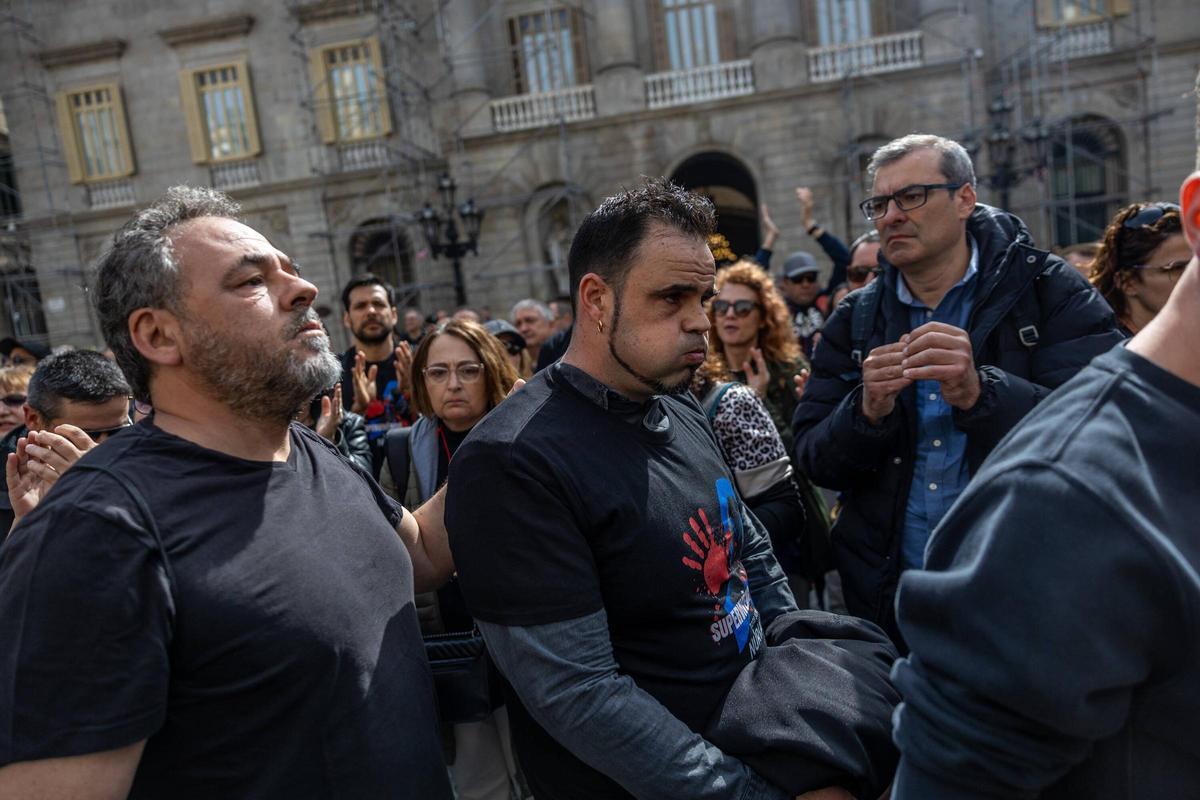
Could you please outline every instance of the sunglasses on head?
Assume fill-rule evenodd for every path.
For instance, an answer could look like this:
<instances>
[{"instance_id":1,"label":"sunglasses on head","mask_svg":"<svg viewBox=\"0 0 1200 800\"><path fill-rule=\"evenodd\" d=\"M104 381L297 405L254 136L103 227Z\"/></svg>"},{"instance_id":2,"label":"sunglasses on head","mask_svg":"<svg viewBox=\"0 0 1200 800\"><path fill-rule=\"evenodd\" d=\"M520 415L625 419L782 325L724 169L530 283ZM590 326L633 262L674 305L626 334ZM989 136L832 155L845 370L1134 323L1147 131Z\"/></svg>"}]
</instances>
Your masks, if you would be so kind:
<instances>
[{"instance_id":1,"label":"sunglasses on head","mask_svg":"<svg viewBox=\"0 0 1200 800\"><path fill-rule=\"evenodd\" d=\"M712 306L715 316L725 316L731 307L737 317L747 317L755 308L762 308L759 303L749 300L744 299L735 301L721 300L717 300L713 301Z\"/></svg>"},{"instance_id":2,"label":"sunglasses on head","mask_svg":"<svg viewBox=\"0 0 1200 800\"><path fill-rule=\"evenodd\" d=\"M1180 206L1176 204L1167 202L1157 202L1146 206L1122 223L1122 227L1135 229L1156 223L1169 212L1180 212Z\"/></svg>"}]
</instances>

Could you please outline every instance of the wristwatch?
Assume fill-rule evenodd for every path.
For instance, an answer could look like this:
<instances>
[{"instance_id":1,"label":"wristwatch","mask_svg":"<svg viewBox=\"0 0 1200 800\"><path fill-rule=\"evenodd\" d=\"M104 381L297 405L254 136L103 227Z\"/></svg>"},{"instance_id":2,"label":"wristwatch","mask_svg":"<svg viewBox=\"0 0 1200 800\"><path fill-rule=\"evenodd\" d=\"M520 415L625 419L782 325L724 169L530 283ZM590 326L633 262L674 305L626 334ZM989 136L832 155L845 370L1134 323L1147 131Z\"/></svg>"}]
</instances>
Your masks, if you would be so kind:
<instances>
[{"instance_id":1,"label":"wristwatch","mask_svg":"<svg viewBox=\"0 0 1200 800\"><path fill-rule=\"evenodd\" d=\"M810 226L807 230L808 235L813 236L814 232L821 229L820 224L815 223Z\"/></svg>"}]
</instances>

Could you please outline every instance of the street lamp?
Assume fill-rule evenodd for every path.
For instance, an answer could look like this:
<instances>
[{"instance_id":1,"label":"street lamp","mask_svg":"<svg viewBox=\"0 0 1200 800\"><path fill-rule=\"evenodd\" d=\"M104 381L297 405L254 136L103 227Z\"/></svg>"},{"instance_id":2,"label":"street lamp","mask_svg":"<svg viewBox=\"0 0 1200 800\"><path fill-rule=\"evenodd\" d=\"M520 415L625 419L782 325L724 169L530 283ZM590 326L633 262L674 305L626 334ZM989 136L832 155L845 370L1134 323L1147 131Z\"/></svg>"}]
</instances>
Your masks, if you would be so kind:
<instances>
[{"instance_id":1,"label":"street lamp","mask_svg":"<svg viewBox=\"0 0 1200 800\"><path fill-rule=\"evenodd\" d=\"M469 199L456 208L454 204L456 184L449 173L443 173L438 180L438 189L441 195L443 211L439 213L427 201L418 215L430 253L435 259L440 255L444 255L452 261L455 288L456 304L461 307L466 304L466 295L462 269L462 259L467 253L478 254L477 245L483 212L476 208L473 199ZM466 239L460 241L460 232L456 216L461 223Z\"/></svg>"},{"instance_id":2,"label":"street lamp","mask_svg":"<svg viewBox=\"0 0 1200 800\"><path fill-rule=\"evenodd\" d=\"M1024 166L1018 166L1018 142L1010 127L1010 116L1014 107L1011 101L1001 96L996 98L989 106L988 111L991 118L991 127L987 135L988 147L995 170L989 181L991 187L999 193L1001 207L1008 211L1011 189L1026 177L1040 173L1047 165L1047 152L1051 131L1048 125L1040 118L1033 119L1019 133L1020 140L1024 143L1030 163Z\"/></svg>"}]
</instances>

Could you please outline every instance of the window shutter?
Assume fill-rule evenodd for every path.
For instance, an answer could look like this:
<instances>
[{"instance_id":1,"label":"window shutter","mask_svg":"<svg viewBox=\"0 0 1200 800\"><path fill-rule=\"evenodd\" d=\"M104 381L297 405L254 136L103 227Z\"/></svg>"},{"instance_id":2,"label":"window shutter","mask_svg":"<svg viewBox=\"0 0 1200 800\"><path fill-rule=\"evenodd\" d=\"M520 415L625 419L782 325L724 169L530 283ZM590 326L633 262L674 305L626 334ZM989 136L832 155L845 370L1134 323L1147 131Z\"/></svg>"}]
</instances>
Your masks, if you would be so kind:
<instances>
[{"instance_id":1,"label":"window shutter","mask_svg":"<svg viewBox=\"0 0 1200 800\"><path fill-rule=\"evenodd\" d=\"M372 37L366 40L369 50L374 80L374 86L379 107L380 119L380 136L386 136L392 132L392 123L388 93L388 83L382 60L380 43L376 37Z\"/></svg>"},{"instance_id":2,"label":"window shutter","mask_svg":"<svg viewBox=\"0 0 1200 800\"><path fill-rule=\"evenodd\" d=\"M584 16L578 8L572 8L570 12L571 38L576 71L577 85L589 84L591 78L590 56L588 50Z\"/></svg>"},{"instance_id":3,"label":"window shutter","mask_svg":"<svg viewBox=\"0 0 1200 800\"><path fill-rule=\"evenodd\" d=\"M1110 16L1121 16L1128 15L1132 13L1131 3L1130 0L1110 0L1111 8Z\"/></svg>"},{"instance_id":4,"label":"window shutter","mask_svg":"<svg viewBox=\"0 0 1200 800\"><path fill-rule=\"evenodd\" d=\"M811 47L821 46L818 16L818 0L802 0L802 6L804 18L804 40Z\"/></svg>"},{"instance_id":5,"label":"window shutter","mask_svg":"<svg viewBox=\"0 0 1200 800\"><path fill-rule=\"evenodd\" d=\"M1055 17L1054 0L1037 0L1036 5L1037 21L1038 27L1056 27L1060 25L1062 21Z\"/></svg>"},{"instance_id":6,"label":"window shutter","mask_svg":"<svg viewBox=\"0 0 1200 800\"><path fill-rule=\"evenodd\" d=\"M893 25L892 0L871 0L870 6L871 10L871 18L869 36L872 37L886 35L894 32Z\"/></svg>"},{"instance_id":7,"label":"window shutter","mask_svg":"<svg viewBox=\"0 0 1200 800\"><path fill-rule=\"evenodd\" d=\"M511 17L507 20L511 53L512 71L514 83L514 94L518 95L525 94L527 90L525 85L523 59L521 48L519 18Z\"/></svg>"},{"instance_id":8,"label":"window shutter","mask_svg":"<svg viewBox=\"0 0 1200 800\"><path fill-rule=\"evenodd\" d=\"M737 56L736 25L733 9L729 7L728 2L721 2L718 7L717 15L719 55L720 61L725 62L735 60Z\"/></svg>"},{"instance_id":9,"label":"window shutter","mask_svg":"<svg viewBox=\"0 0 1200 800\"><path fill-rule=\"evenodd\" d=\"M136 170L133 154L130 133L125 108L123 102L123 91L119 85L113 84L111 88L113 100L113 113L116 124L119 130L121 151L124 165L124 169L114 177L127 177L134 174Z\"/></svg>"},{"instance_id":10,"label":"window shutter","mask_svg":"<svg viewBox=\"0 0 1200 800\"><path fill-rule=\"evenodd\" d=\"M316 48L310 51L309 63L312 88L312 96L319 134L322 141L327 144L335 143L337 139L331 88L329 82L328 71L325 64L325 49Z\"/></svg>"},{"instance_id":11,"label":"window shutter","mask_svg":"<svg viewBox=\"0 0 1200 800\"><path fill-rule=\"evenodd\" d=\"M203 164L209 161L210 154L205 120L200 110L197 89L195 82L196 70L186 69L179 72L181 95L181 104L184 115L192 161L197 164Z\"/></svg>"},{"instance_id":12,"label":"window shutter","mask_svg":"<svg viewBox=\"0 0 1200 800\"><path fill-rule=\"evenodd\" d=\"M664 19L664 11L661 0L647 0L647 12L649 16L655 63L657 71L665 71L671 68L667 46Z\"/></svg>"},{"instance_id":13,"label":"window shutter","mask_svg":"<svg viewBox=\"0 0 1200 800\"><path fill-rule=\"evenodd\" d=\"M254 97L250 73L246 59L241 59L233 62L238 71L239 83L242 89L245 106L248 143L248 149L246 155L251 157L259 155L262 150L259 135Z\"/></svg>"},{"instance_id":14,"label":"window shutter","mask_svg":"<svg viewBox=\"0 0 1200 800\"><path fill-rule=\"evenodd\" d=\"M85 175L80 153L80 147L70 103L70 92L61 91L56 94L56 102L58 121L62 143L62 147L68 171L70 182L75 184L84 183Z\"/></svg>"}]
</instances>

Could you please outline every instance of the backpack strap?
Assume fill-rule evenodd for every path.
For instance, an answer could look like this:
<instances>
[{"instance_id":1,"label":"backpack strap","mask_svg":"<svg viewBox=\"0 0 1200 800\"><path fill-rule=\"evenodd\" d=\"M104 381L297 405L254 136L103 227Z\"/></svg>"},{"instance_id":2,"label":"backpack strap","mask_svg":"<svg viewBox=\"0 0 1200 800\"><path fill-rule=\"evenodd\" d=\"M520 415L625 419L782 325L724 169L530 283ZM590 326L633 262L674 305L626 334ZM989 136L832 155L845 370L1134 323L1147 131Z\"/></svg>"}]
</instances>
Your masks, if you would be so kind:
<instances>
[{"instance_id":1,"label":"backpack strap","mask_svg":"<svg viewBox=\"0 0 1200 800\"><path fill-rule=\"evenodd\" d=\"M390 427L387 431L385 438L385 455L395 488L395 496L401 499L405 497L409 480L410 462L410 453L409 442L412 427Z\"/></svg>"},{"instance_id":2,"label":"backpack strap","mask_svg":"<svg viewBox=\"0 0 1200 800\"><path fill-rule=\"evenodd\" d=\"M1019 296L1010 313L1020 341L1025 347L1031 350L1037 346L1040 340L1040 335L1037 324L1041 316L1041 306L1038 291L1038 279L1034 279L1031 285L1023 292Z\"/></svg>"},{"instance_id":3,"label":"backpack strap","mask_svg":"<svg viewBox=\"0 0 1200 800\"><path fill-rule=\"evenodd\" d=\"M861 366L867 352L867 346L882 299L883 291L883 278L878 278L859 290L861 294L852 311L851 324L851 357L857 366Z\"/></svg>"},{"instance_id":4,"label":"backpack strap","mask_svg":"<svg viewBox=\"0 0 1200 800\"><path fill-rule=\"evenodd\" d=\"M703 405L706 416L711 426L715 418L720 402L726 393L734 384L734 382L725 382L714 385L705 397Z\"/></svg>"}]
</instances>

